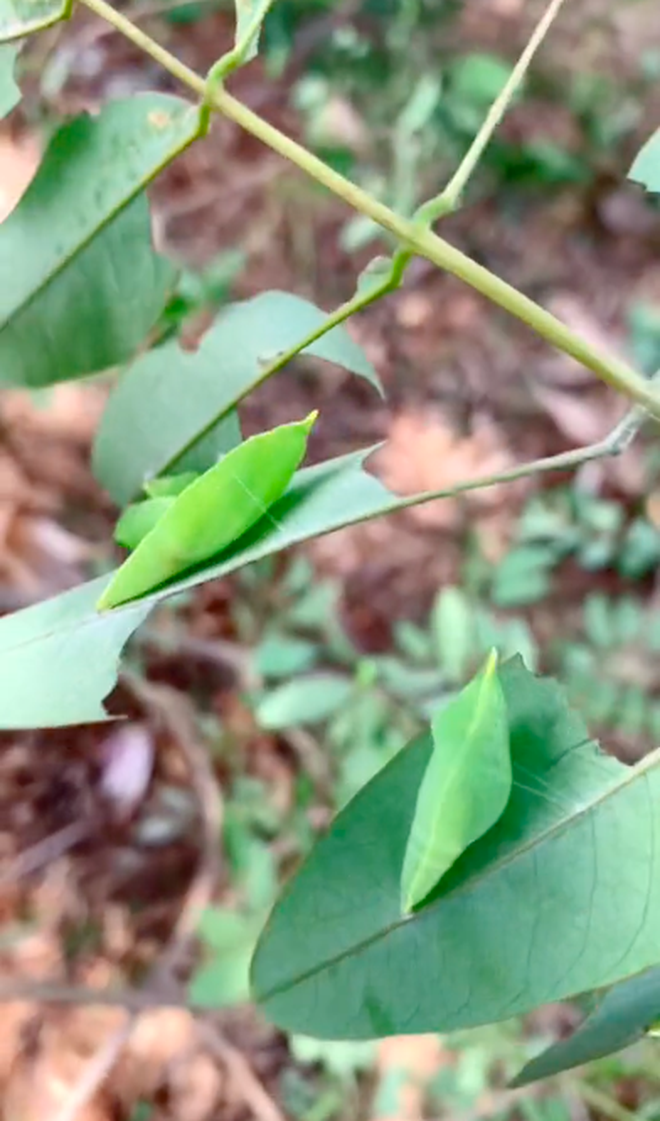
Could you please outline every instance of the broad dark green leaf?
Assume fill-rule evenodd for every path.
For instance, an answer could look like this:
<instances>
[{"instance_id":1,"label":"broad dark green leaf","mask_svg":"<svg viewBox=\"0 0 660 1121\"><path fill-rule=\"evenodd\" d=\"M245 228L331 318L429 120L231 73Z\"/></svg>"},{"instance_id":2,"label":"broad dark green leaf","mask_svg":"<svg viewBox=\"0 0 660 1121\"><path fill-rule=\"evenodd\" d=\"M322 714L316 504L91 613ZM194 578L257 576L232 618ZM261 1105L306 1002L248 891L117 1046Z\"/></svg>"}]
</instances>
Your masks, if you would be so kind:
<instances>
[{"instance_id":1,"label":"broad dark green leaf","mask_svg":"<svg viewBox=\"0 0 660 1121\"><path fill-rule=\"evenodd\" d=\"M149 208L146 196L141 195L85 246L77 256L14 315L0 331L0 383L38 388L103 370L125 360L134 353L157 319L175 278L175 270L171 263L155 254L152 246Z\"/></svg>"},{"instance_id":2,"label":"broad dark green leaf","mask_svg":"<svg viewBox=\"0 0 660 1121\"><path fill-rule=\"evenodd\" d=\"M412 502L444 497L444 493L400 499L393 495L376 479L364 471L363 464L371 450L366 450L325 462L297 473L287 492L251 530L220 557L149 595L136 606L146 611L165 598L221 576L300 542L370 518L384 515L409 506ZM44 674L52 675L51 706L46 705L38 712L28 704L12 705L9 701L6 712L0 695L0 727L34 727L87 720L91 705L99 709L104 693L91 697L80 693L78 710L72 705L66 712L77 711L81 714L63 719L57 700L57 677L59 662L43 656L41 646L63 628L69 633L77 627L98 626L101 635L105 624L113 625L128 611L134 622L126 631L127 636L142 618L135 607L121 607L99 620L94 606L112 575L90 582L77 590L75 618L68 610L63 620L58 615L60 599L49 601L48 630L34 633L30 622L30 658L25 655L24 670L31 675L36 687ZM11 665L14 649L22 647L22 622L26 613L20 612L0 622L0 665ZM112 673L106 668L108 681L115 678L117 650L113 646L110 657ZM61 668L65 677L76 673L74 644L70 644L74 665ZM102 644L94 656L103 661Z\"/></svg>"},{"instance_id":3,"label":"broad dark green leaf","mask_svg":"<svg viewBox=\"0 0 660 1121\"><path fill-rule=\"evenodd\" d=\"M174 339L136 361L124 374L105 411L94 448L93 465L96 476L118 504L123 505L137 495L145 480L175 465L176 470L190 469L194 446L260 382L269 363L319 328L326 318L322 311L302 298L276 290L224 308L194 354L184 352ZM377 375L364 354L343 327L336 327L302 351L342 366L379 387ZM194 469L206 469L216 458L215 454L209 462L197 463ZM214 449L210 447L201 458L205 460Z\"/></svg>"},{"instance_id":4,"label":"broad dark green leaf","mask_svg":"<svg viewBox=\"0 0 660 1121\"><path fill-rule=\"evenodd\" d=\"M326 1038L367 1038L380 1035L454 1030L519 1015L541 1004L612 984L656 963L660 907L660 881L656 857L656 823L660 807L660 774L657 754L632 769L600 754L554 683L535 679L517 660L502 668L501 677L509 715L513 777L512 796L500 821L462 855L424 907L407 917L400 911L400 874L417 792L431 749L428 735L401 752L341 813L276 905L256 952L252 974L254 994L268 1017L283 1028Z\"/></svg>"},{"instance_id":5,"label":"broad dark green leaf","mask_svg":"<svg viewBox=\"0 0 660 1121\"><path fill-rule=\"evenodd\" d=\"M127 639L148 614L149 606L141 603L111 617L102 617L91 610L94 594L98 595L106 579L90 583L0 620L0 728L54 727L107 720L102 701L115 685L121 651Z\"/></svg>"},{"instance_id":6,"label":"broad dark green leaf","mask_svg":"<svg viewBox=\"0 0 660 1121\"><path fill-rule=\"evenodd\" d=\"M503 812L510 795L512 780L507 709L497 670L497 655L494 649L483 668L468 685L434 714L431 725L433 750L417 794L414 814L405 852L401 881L402 911L409 912L424 900L466 849L493 826Z\"/></svg>"},{"instance_id":7,"label":"broad dark green leaf","mask_svg":"<svg viewBox=\"0 0 660 1121\"><path fill-rule=\"evenodd\" d=\"M15 40L45 28L66 17L70 12L71 0L0 0L0 42Z\"/></svg>"},{"instance_id":8,"label":"broad dark green leaf","mask_svg":"<svg viewBox=\"0 0 660 1121\"><path fill-rule=\"evenodd\" d=\"M0 45L0 119L5 117L18 103L21 97L21 92L14 78L14 70L18 51L18 47L12 44Z\"/></svg>"},{"instance_id":9,"label":"broad dark green leaf","mask_svg":"<svg viewBox=\"0 0 660 1121\"><path fill-rule=\"evenodd\" d=\"M171 265L153 253L146 198L135 198L160 169L196 137L198 110L178 98L162 94L147 94L108 104L97 117L84 115L64 125L53 138L37 175L16 208L0 228L0 383L36 387L98 371L128 359L159 315L175 273Z\"/></svg>"},{"instance_id":10,"label":"broad dark green leaf","mask_svg":"<svg viewBox=\"0 0 660 1121\"><path fill-rule=\"evenodd\" d=\"M660 968L656 967L630 978L611 988L593 1011L568 1039L560 1041L529 1062L513 1081L512 1086L522 1086L576 1067L619 1051L642 1038L651 1025L660 1015Z\"/></svg>"},{"instance_id":11,"label":"broad dark green leaf","mask_svg":"<svg viewBox=\"0 0 660 1121\"><path fill-rule=\"evenodd\" d=\"M631 180L640 184L652 193L660 194L660 128L653 135L647 142L636 157L629 174Z\"/></svg>"}]
</instances>

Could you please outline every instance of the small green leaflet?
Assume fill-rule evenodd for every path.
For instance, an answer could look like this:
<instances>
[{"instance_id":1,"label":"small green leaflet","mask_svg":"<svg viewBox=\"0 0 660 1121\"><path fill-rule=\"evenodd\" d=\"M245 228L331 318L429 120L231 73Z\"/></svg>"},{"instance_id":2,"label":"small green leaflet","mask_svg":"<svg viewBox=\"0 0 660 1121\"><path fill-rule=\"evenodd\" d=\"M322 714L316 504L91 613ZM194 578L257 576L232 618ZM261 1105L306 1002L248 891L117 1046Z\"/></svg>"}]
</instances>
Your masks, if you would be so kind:
<instances>
[{"instance_id":1,"label":"small green leaflet","mask_svg":"<svg viewBox=\"0 0 660 1121\"><path fill-rule=\"evenodd\" d=\"M70 15L71 0L0 0L0 43L20 39L36 31L41 30Z\"/></svg>"},{"instance_id":2,"label":"small green leaflet","mask_svg":"<svg viewBox=\"0 0 660 1121\"><path fill-rule=\"evenodd\" d=\"M466 848L490 829L502 815L511 793L512 777L507 710L497 671L497 653L493 649L483 668L465 688L433 717L432 726L433 751L420 785L404 858L401 880L402 911L408 913L425 899Z\"/></svg>"},{"instance_id":3,"label":"small green leaflet","mask_svg":"<svg viewBox=\"0 0 660 1121\"><path fill-rule=\"evenodd\" d=\"M156 497L129 506L124 510L115 527L114 538L118 545L133 551L150 531L155 528L156 524L173 504L175 500L173 497Z\"/></svg>"},{"instance_id":4,"label":"small green leaflet","mask_svg":"<svg viewBox=\"0 0 660 1121\"><path fill-rule=\"evenodd\" d=\"M198 478L198 472L184 472L178 475L158 477L145 484L144 490L148 498L132 504L124 510L115 527L114 536L116 542L129 550L134 550L173 504L176 498L193 482Z\"/></svg>"},{"instance_id":5,"label":"small green leaflet","mask_svg":"<svg viewBox=\"0 0 660 1121\"><path fill-rule=\"evenodd\" d=\"M236 24L235 45L243 54L243 62L251 61L258 54L259 41L261 26L274 0L235 0L236 12Z\"/></svg>"},{"instance_id":6,"label":"small green leaflet","mask_svg":"<svg viewBox=\"0 0 660 1121\"><path fill-rule=\"evenodd\" d=\"M130 527L130 533L142 538L135 550L116 572L97 603L97 611L105 611L143 596L168 580L209 559L237 540L268 512L269 508L282 496L304 456L308 437L318 414L314 412L302 421L286 424L246 440L183 490L156 520L152 528L142 537L144 525ZM156 497L150 503L163 501Z\"/></svg>"},{"instance_id":7,"label":"small green leaflet","mask_svg":"<svg viewBox=\"0 0 660 1121\"><path fill-rule=\"evenodd\" d=\"M629 173L628 178L646 188L649 193L660 194L660 129L658 129L647 142L638 154Z\"/></svg>"}]
</instances>

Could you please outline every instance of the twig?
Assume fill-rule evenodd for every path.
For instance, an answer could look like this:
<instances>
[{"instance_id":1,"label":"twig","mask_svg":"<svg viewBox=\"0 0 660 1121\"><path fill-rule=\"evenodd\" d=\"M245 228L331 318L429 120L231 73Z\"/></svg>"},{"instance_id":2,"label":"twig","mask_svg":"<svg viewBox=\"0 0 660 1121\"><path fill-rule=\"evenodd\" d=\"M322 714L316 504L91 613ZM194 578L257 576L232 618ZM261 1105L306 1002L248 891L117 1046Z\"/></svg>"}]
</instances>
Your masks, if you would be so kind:
<instances>
[{"instance_id":1,"label":"twig","mask_svg":"<svg viewBox=\"0 0 660 1121\"><path fill-rule=\"evenodd\" d=\"M32 982L12 981L0 981L0 1005L16 1002L38 1003L45 1005L119 1007L133 1014L160 1008L184 1008L196 1012L196 1006L191 1003L182 992L157 992L146 988L96 988L91 986L66 984L59 981ZM209 1011L206 1004L204 1010Z\"/></svg>"},{"instance_id":2,"label":"twig","mask_svg":"<svg viewBox=\"0 0 660 1121\"><path fill-rule=\"evenodd\" d=\"M492 104L472 144L446 188L437 196L422 205L414 217L431 224L456 208L467 185L496 129L503 118L512 100L524 79L538 49L542 44L559 12L564 0L551 0L547 6L503 88Z\"/></svg>"},{"instance_id":3,"label":"twig","mask_svg":"<svg viewBox=\"0 0 660 1121\"><path fill-rule=\"evenodd\" d=\"M172 985L176 970L187 950L202 913L212 897L216 880L222 812L221 797L205 750L195 739L191 721L187 717L182 699L167 687L154 685L135 674L126 672L122 676L123 681L156 719L167 727L185 756L191 782L197 796L202 823L203 839L198 868L186 895L179 917L167 947L153 968L145 985L145 993L155 993ZM74 1121L81 1110L88 1104L112 1070L131 1034L140 1010L128 1008L128 1017L90 1060L72 1093L52 1121Z\"/></svg>"},{"instance_id":4,"label":"twig","mask_svg":"<svg viewBox=\"0 0 660 1121\"><path fill-rule=\"evenodd\" d=\"M576 359L609 385L648 409L660 420L660 400L639 372L615 356L603 353L527 296L416 221L402 217L251 110L222 87L211 91L206 80L128 20L105 0L83 0L86 6L113 26L202 99L205 109L211 107L264 143L361 214L370 218L396 238L399 246L431 261L438 267L456 276L492 302L527 324L538 336ZM205 114L201 114L199 123L204 123Z\"/></svg>"},{"instance_id":5,"label":"twig","mask_svg":"<svg viewBox=\"0 0 660 1121\"><path fill-rule=\"evenodd\" d=\"M114 1032L97 1051L86 1065L73 1090L51 1121L73 1121L90 1102L112 1070L129 1038L134 1026L134 1016L130 1015L128 1019Z\"/></svg>"},{"instance_id":6,"label":"twig","mask_svg":"<svg viewBox=\"0 0 660 1121\"><path fill-rule=\"evenodd\" d=\"M77 820L38 842L18 855L7 871L0 872L0 889L8 886L32 874L62 856L89 836L89 823Z\"/></svg>"},{"instance_id":7,"label":"twig","mask_svg":"<svg viewBox=\"0 0 660 1121\"><path fill-rule=\"evenodd\" d=\"M207 1050L225 1065L240 1091L243 1101L250 1109L257 1121L285 1121L285 1116L265 1088L242 1053L219 1034L210 1023L199 1023L198 1028L199 1035Z\"/></svg>"},{"instance_id":8,"label":"twig","mask_svg":"<svg viewBox=\"0 0 660 1121\"><path fill-rule=\"evenodd\" d=\"M246 688L256 687L259 683L259 676L254 669L252 653L240 644L220 639L202 639L182 633L181 634L162 632L154 628L143 627L135 634L133 641L140 645L153 648L158 653L171 656L187 655L231 670Z\"/></svg>"}]
</instances>

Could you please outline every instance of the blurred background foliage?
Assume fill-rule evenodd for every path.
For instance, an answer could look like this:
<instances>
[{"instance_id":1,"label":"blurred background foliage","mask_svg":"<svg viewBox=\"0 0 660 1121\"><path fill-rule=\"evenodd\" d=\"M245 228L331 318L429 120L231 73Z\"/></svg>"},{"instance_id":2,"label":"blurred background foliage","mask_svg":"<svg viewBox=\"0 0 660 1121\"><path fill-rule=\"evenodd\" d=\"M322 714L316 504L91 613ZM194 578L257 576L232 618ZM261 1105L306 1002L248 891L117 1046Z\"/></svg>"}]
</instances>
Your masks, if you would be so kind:
<instances>
[{"instance_id":1,"label":"blurred background foliage","mask_svg":"<svg viewBox=\"0 0 660 1121\"><path fill-rule=\"evenodd\" d=\"M129 650L131 669L192 698L196 733L208 749L224 797L222 891L198 933L206 950L192 972L192 994L212 1006L232 1006L246 997L249 951L277 891L336 811L422 727L432 707L463 684L492 645L558 677L605 747L632 762L660 741L660 620L657 573L660 556L660 457L652 430L619 469L618 463L498 494L484 504L458 503L349 534L248 571L163 606ZM607 344L628 352L649 375L660 365L659 207L622 184L633 155L658 118L660 32L656 1L567 0L565 12L471 186L465 210L447 223L448 236ZM509 0L277 0L265 31L262 60L237 77L237 93L397 210L408 214L451 174L509 73L538 5ZM319 447L336 451L389 438L374 467L396 488L441 485L516 457L548 454L602 436L621 407L572 365L538 353L520 330L421 265L395 301L363 318L355 329L387 385L388 405L311 367L283 375L246 405L245 430L275 423L297 410L321 407ZM632 1120L660 1117L660 1061L655 1041L532 1090L507 1094L506 1082L534 1052L577 1022L576 1010L554 1008L530 1018L453 1037L356 1045L280 1037L248 1018L235 1033L284 1115L305 1121L491 1117L541 1121ZM271 157L221 126L154 190L158 238L184 265L160 333L198 332L212 309L266 286L306 290L328 306L350 293L355 275L383 241L371 223L348 215L309 184L273 168ZM97 848L80 857L79 877L104 884L86 910L63 909L68 961L108 959L129 973L142 953L139 918L150 914L134 865L161 884L183 860L191 809L174 770L161 762L137 830L108 853ZM84 20L37 39L22 59L27 95L24 124L48 131L64 112L159 81L148 63ZM231 33L230 4L140 0L125 9L200 70L224 49ZM72 467L57 486L71 528L97 541L106 539L113 512L86 484L68 489ZM153 1093L131 1105L130 1121L184 1116ZM71 760L89 744L72 736L22 746ZM115 953L106 915L119 909L129 934ZM96 797L99 773L85 763L83 777ZM31 920L42 912L28 893L21 905ZM158 943L159 921L146 920L146 941ZM120 886L107 870L122 855ZM94 564L105 568L110 557L97 549ZM34 395L36 414L53 402ZM43 822L61 821L39 803ZM226 1116L245 1116L234 1102Z\"/></svg>"}]
</instances>

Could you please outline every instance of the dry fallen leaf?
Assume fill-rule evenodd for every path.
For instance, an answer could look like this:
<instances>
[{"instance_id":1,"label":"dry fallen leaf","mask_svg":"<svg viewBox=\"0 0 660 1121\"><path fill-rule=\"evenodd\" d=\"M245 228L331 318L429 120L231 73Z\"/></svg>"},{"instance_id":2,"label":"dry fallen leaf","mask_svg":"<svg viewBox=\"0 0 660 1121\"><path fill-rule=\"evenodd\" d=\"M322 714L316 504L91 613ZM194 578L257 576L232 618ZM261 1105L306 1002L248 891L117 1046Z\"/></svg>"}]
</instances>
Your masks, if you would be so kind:
<instances>
[{"instance_id":1,"label":"dry fallen leaf","mask_svg":"<svg viewBox=\"0 0 660 1121\"><path fill-rule=\"evenodd\" d=\"M68 382L50 387L45 395L36 396L24 390L5 390L2 397L1 412L4 423L12 428L16 426L28 430L31 434L73 441L87 447L96 432L108 395L107 387L99 383Z\"/></svg>"},{"instance_id":2,"label":"dry fallen leaf","mask_svg":"<svg viewBox=\"0 0 660 1121\"><path fill-rule=\"evenodd\" d=\"M377 1067L381 1089L377 1096L377 1103L380 1107L373 1121L420 1121L424 1116L424 1103L427 1085L441 1067L451 1061L450 1053L444 1048L439 1037L430 1035L392 1037L381 1041L378 1048Z\"/></svg>"},{"instance_id":3,"label":"dry fallen leaf","mask_svg":"<svg viewBox=\"0 0 660 1121\"><path fill-rule=\"evenodd\" d=\"M410 409L393 417L387 442L374 459L377 472L387 486L397 494L405 495L427 490L448 489L464 480L499 472L512 465L512 460L493 424L486 419L476 419L471 434L463 436L454 431L439 413ZM471 507L491 510L502 503L502 487L492 487L465 496L459 501L453 498L436 501L412 508L409 515L428 528L455 529L462 521L461 508L466 501Z\"/></svg>"}]
</instances>

